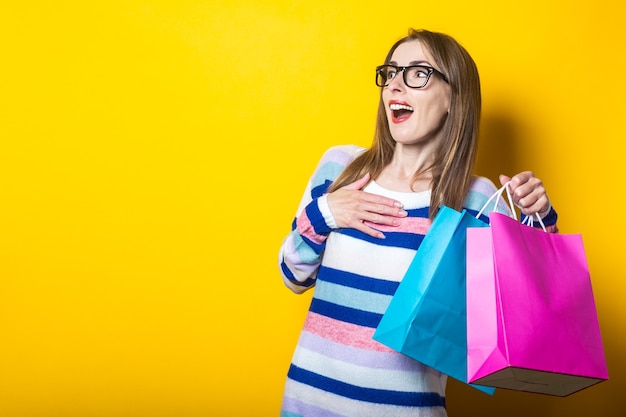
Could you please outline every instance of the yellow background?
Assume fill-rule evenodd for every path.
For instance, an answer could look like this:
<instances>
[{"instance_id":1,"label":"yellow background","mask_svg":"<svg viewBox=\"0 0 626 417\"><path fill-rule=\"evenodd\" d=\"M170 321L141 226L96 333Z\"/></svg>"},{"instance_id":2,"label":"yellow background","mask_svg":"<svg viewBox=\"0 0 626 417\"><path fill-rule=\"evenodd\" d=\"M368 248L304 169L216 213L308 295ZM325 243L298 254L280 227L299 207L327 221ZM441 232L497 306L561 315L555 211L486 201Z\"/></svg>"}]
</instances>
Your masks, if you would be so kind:
<instances>
[{"instance_id":1,"label":"yellow background","mask_svg":"<svg viewBox=\"0 0 626 417\"><path fill-rule=\"evenodd\" d=\"M586 245L611 380L565 399L500 390L493 398L451 381L448 398L450 416L608 416L626 410L624 382L626 260L624 253L625 104L624 7L619 0L388 2L362 0L268 1L2 1L0 12L0 417L200 416L277 416L283 382L310 296L294 296L282 284L277 265L277 249L288 230L307 179L325 148L346 143L368 145L372 136L377 99L373 68L381 63L390 45L412 27L443 31L456 37L476 59L482 77L484 108L478 172L496 181L498 174L531 169L542 178L559 213L562 233L582 233Z\"/></svg>"}]
</instances>

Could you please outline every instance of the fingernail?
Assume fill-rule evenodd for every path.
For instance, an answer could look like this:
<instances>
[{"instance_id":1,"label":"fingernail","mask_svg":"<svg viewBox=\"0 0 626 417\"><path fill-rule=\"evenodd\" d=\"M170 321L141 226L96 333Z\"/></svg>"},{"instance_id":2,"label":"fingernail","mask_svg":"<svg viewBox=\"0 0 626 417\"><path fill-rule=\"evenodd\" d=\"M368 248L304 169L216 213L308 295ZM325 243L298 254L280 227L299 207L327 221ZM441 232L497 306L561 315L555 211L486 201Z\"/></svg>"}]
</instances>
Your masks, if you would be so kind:
<instances>
[{"instance_id":1,"label":"fingernail","mask_svg":"<svg viewBox=\"0 0 626 417\"><path fill-rule=\"evenodd\" d=\"M403 208L403 204L397 201L395 203L394 201L394 206L399 208Z\"/></svg>"},{"instance_id":2,"label":"fingernail","mask_svg":"<svg viewBox=\"0 0 626 417\"><path fill-rule=\"evenodd\" d=\"M409 214L404 210L399 210L398 214L401 216L406 216Z\"/></svg>"}]
</instances>

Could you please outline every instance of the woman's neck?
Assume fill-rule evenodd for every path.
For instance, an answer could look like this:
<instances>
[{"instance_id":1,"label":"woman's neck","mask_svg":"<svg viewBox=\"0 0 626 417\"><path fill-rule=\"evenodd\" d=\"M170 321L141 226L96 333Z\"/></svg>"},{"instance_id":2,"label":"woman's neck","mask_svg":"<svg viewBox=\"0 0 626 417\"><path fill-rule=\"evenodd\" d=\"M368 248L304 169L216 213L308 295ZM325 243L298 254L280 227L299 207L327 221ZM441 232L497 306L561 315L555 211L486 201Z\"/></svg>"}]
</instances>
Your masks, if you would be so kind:
<instances>
[{"instance_id":1,"label":"woman's neck","mask_svg":"<svg viewBox=\"0 0 626 417\"><path fill-rule=\"evenodd\" d=\"M405 192L417 192L427 190L431 188L432 176L431 170L427 168L431 165L432 159L429 152L418 152L410 151L402 147L397 146L391 162L386 166L375 180L382 186L391 190ZM424 171L418 178L414 181L415 174L420 171Z\"/></svg>"}]
</instances>

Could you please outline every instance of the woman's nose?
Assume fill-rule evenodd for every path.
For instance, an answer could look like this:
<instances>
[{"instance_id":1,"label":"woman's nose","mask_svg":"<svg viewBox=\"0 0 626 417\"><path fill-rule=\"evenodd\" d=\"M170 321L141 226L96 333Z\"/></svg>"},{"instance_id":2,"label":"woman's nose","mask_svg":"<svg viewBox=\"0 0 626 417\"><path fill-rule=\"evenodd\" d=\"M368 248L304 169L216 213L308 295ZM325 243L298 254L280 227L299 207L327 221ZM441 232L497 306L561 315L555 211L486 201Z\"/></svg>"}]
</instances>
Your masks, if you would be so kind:
<instances>
[{"instance_id":1,"label":"woman's nose","mask_svg":"<svg viewBox=\"0 0 626 417\"><path fill-rule=\"evenodd\" d=\"M396 91L403 90L406 86L404 82L403 76L403 72L398 71L400 72L397 72L395 77L389 82L388 87L391 90Z\"/></svg>"}]
</instances>

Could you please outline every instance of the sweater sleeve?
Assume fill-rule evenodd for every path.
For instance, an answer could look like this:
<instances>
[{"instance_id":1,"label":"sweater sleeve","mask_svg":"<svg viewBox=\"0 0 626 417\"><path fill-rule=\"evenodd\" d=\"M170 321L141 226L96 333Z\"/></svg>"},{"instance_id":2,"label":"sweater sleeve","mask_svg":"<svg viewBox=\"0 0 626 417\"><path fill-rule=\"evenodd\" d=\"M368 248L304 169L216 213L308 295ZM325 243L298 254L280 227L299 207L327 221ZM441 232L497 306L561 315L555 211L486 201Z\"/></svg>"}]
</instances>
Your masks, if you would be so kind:
<instances>
[{"instance_id":1,"label":"sweater sleeve","mask_svg":"<svg viewBox=\"0 0 626 417\"><path fill-rule=\"evenodd\" d=\"M328 235L335 226L326 201L326 193L332 183L346 167L364 148L351 145L332 147L324 153L307 185L291 227L291 231L283 241L279 251L279 264L281 275L286 286L296 293L301 293L314 286L317 274L323 255Z\"/></svg>"}]
</instances>

